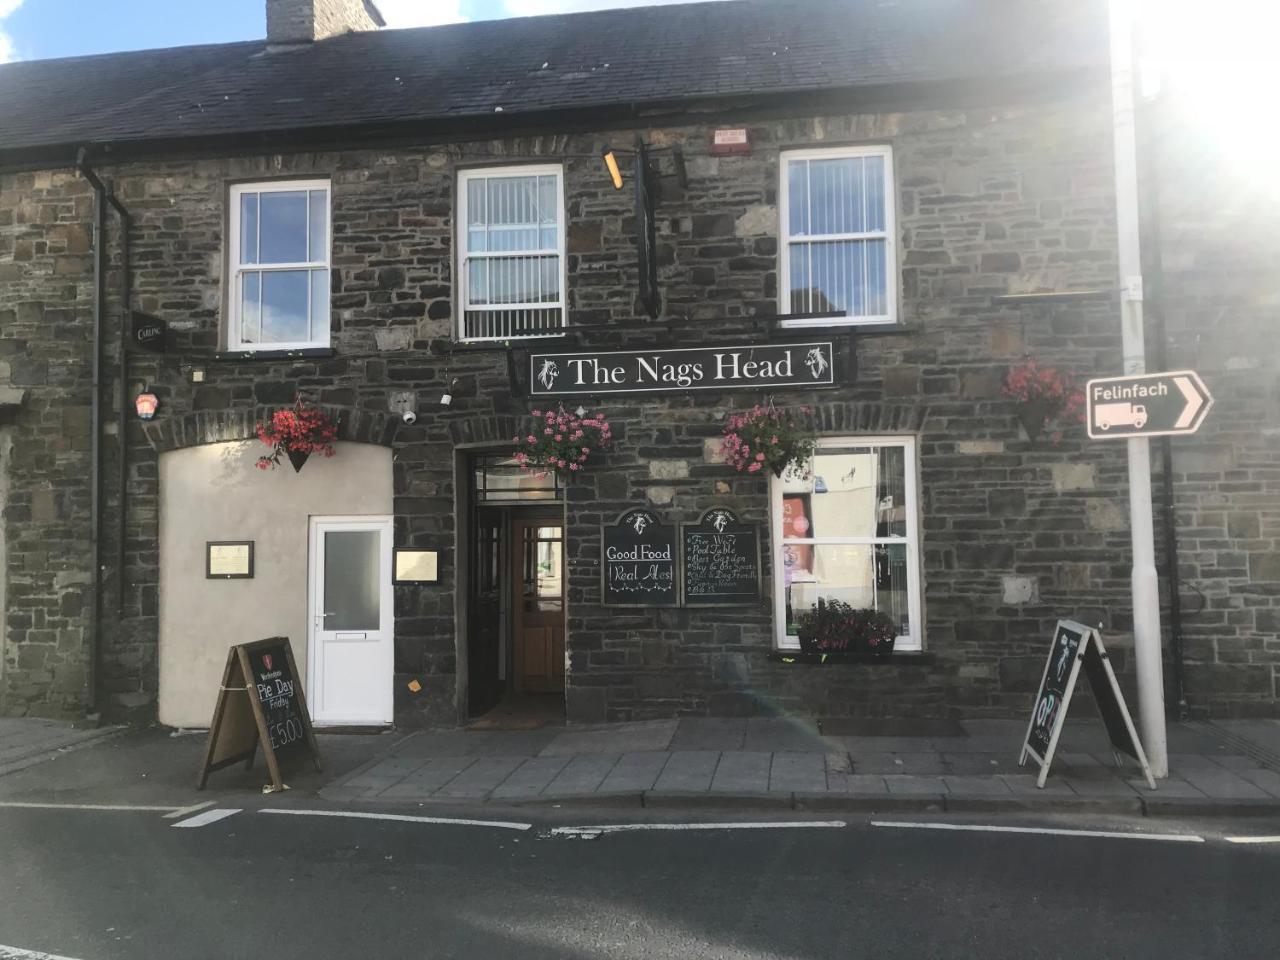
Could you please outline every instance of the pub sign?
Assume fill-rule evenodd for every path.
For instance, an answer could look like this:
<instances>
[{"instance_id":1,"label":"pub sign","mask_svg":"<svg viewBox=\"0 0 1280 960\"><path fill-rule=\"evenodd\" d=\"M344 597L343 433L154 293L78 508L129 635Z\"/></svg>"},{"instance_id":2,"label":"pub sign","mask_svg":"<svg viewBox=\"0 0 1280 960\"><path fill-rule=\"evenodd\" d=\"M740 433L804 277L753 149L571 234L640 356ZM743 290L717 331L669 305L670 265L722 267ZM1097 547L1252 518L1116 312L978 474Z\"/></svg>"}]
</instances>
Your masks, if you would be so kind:
<instances>
[{"instance_id":1,"label":"pub sign","mask_svg":"<svg viewBox=\"0 0 1280 960\"><path fill-rule=\"evenodd\" d=\"M530 392L532 396L557 396L577 394L601 395L627 393L795 387L804 389L834 385L834 350L831 342L787 343L604 352L533 353L530 357Z\"/></svg>"}]
</instances>

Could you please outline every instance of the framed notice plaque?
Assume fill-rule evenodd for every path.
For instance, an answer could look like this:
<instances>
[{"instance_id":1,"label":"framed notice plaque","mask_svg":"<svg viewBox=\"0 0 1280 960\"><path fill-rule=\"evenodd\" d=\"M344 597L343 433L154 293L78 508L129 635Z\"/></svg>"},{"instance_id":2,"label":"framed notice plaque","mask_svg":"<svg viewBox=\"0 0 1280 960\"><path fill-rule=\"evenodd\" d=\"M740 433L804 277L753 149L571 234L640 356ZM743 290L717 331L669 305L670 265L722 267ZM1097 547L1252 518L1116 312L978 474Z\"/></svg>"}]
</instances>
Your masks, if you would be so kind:
<instances>
[{"instance_id":1,"label":"framed notice plaque","mask_svg":"<svg viewBox=\"0 0 1280 960\"><path fill-rule=\"evenodd\" d=\"M393 582L397 584L424 583L438 583L438 551L397 548L394 552Z\"/></svg>"},{"instance_id":2,"label":"framed notice plaque","mask_svg":"<svg viewBox=\"0 0 1280 960\"><path fill-rule=\"evenodd\" d=\"M251 579L254 575L254 541L207 541L206 546L206 579Z\"/></svg>"},{"instance_id":3,"label":"framed notice plaque","mask_svg":"<svg viewBox=\"0 0 1280 960\"><path fill-rule=\"evenodd\" d=\"M697 524L683 524L681 537L683 568L682 587L683 601L686 606L722 606L755 604L761 600L761 550L759 524L741 523L735 513L725 508L713 508L705 513Z\"/></svg>"}]
</instances>

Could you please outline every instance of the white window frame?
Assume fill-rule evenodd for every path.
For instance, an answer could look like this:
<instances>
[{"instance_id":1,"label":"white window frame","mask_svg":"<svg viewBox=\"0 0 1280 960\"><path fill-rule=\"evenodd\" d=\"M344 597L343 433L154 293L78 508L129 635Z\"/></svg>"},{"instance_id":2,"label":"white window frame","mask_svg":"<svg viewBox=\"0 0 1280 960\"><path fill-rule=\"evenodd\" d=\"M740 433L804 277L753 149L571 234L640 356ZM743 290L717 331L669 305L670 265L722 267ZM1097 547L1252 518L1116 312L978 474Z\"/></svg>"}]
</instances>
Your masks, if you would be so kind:
<instances>
[{"instance_id":1,"label":"white window frame","mask_svg":"<svg viewBox=\"0 0 1280 960\"><path fill-rule=\"evenodd\" d=\"M793 243L808 243L818 240L830 241L872 239L885 239L886 291L886 311L883 315L869 316L847 315L841 318L783 320L780 325L786 327L854 326L897 322L900 274L897 262L896 210L897 196L892 149L889 145L866 145L784 151L780 154L779 171L779 264L778 313L783 316L791 312L790 250ZM802 160L869 157L878 155L884 159L885 178L885 211L883 231L857 232L793 238L790 234L790 205L788 165L791 160Z\"/></svg>"},{"instance_id":2,"label":"white window frame","mask_svg":"<svg viewBox=\"0 0 1280 960\"><path fill-rule=\"evenodd\" d=\"M912 636L898 636L894 646L895 651L918 652L923 651L922 588L920 566L920 530L916 456L917 442L914 436L860 436L820 437L817 448L882 447L902 447L904 451L904 472L907 537L853 537L783 538L783 505L784 483L781 478L771 476L770 497L770 518L776 649L799 650L798 636L786 634L785 578L782 548L787 544L843 545L906 544L908 607Z\"/></svg>"},{"instance_id":3,"label":"white window frame","mask_svg":"<svg viewBox=\"0 0 1280 960\"><path fill-rule=\"evenodd\" d=\"M331 182L327 179L296 179L231 184L229 195L228 265L227 328L227 350L249 352L328 348L331 340L332 307L323 327L323 335L306 341L265 343L243 341L241 334L242 277L245 272L263 273L286 270L332 270L332 197ZM241 261L241 195L323 190L326 197L326 234L324 246L325 259L296 263L246 264ZM311 312L311 285L308 281L308 317ZM310 205L308 201L308 235L310 231ZM259 216L259 250L260 246L261 221Z\"/></svg>"},{"instance_id":4,"label":"white window frame","mask_svg":"<svg viewBox=\"0 0 1280 960\"><path fill-rule=\"evenodd\" d=\"M541 339L565 335L567 324L567 258L566 253L567 219L565 199L564 168L562 164L513 164L509 165L460 169L457 180L457 219L455 232L457 247L457 281L459 310L456 322L456 336L460 342L489 342L511 340ZM471 256L468 246L468 182L474 179L553 175L556 179L557 227L557 245L555 249L543 249L481 254L485 260L505 256L538 256L550 254L558 255L560 266L560 284L559 299L553 303L533 303L503 304L497 307L490 304L472 305L469 299L468 263ZM468 312L474 310L499 314L520 309L535 310L559 309L561 318L559 327L551 331L513 336L466 336L466 317Z\"/></svg>"}]
</instances>

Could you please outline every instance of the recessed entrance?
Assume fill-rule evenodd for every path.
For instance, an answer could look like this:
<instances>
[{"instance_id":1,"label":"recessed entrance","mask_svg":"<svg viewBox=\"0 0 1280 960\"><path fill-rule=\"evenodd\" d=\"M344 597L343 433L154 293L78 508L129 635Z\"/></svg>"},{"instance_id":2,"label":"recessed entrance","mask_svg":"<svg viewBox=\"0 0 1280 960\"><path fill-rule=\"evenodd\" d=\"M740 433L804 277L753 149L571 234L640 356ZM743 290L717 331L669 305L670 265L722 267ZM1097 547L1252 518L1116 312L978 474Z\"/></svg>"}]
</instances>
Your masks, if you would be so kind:
<instances>
[{"instance_id":1,"label":"recessed entrance","mask_svg":"<svg viewBox=\"0 0 1280 960\"><path fill-rule=\"evenodd\" d=\"M563 491L555 474L537 476L520 470L515 461L503 456L477 455L471 459L470 561L468 573L467 687L469 716L484 726L530 727L564 719L565 636Z\"/></svg>"}]
</instances>

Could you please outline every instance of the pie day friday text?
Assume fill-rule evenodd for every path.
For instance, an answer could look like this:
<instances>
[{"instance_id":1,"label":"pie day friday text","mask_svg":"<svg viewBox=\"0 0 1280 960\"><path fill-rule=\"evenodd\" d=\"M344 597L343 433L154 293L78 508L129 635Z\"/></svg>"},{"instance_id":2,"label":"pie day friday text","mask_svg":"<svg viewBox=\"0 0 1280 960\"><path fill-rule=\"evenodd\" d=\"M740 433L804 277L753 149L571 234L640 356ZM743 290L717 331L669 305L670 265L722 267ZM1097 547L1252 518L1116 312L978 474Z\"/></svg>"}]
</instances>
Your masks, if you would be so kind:
<instances>
[{"instance_id":1,"label":"pie day friday text","mask_svg":"<svg viewBox=\"0 0 1280 960\"><path fill-rule=\"evenodd\" d=\"M674 390L745 388L768 386L810 387L833 384L832 345L828 343L761 345L619 352L532 354L530 359L531 393L535 395L578 393L648 392Z\"/></svg>"}]
</instances>

